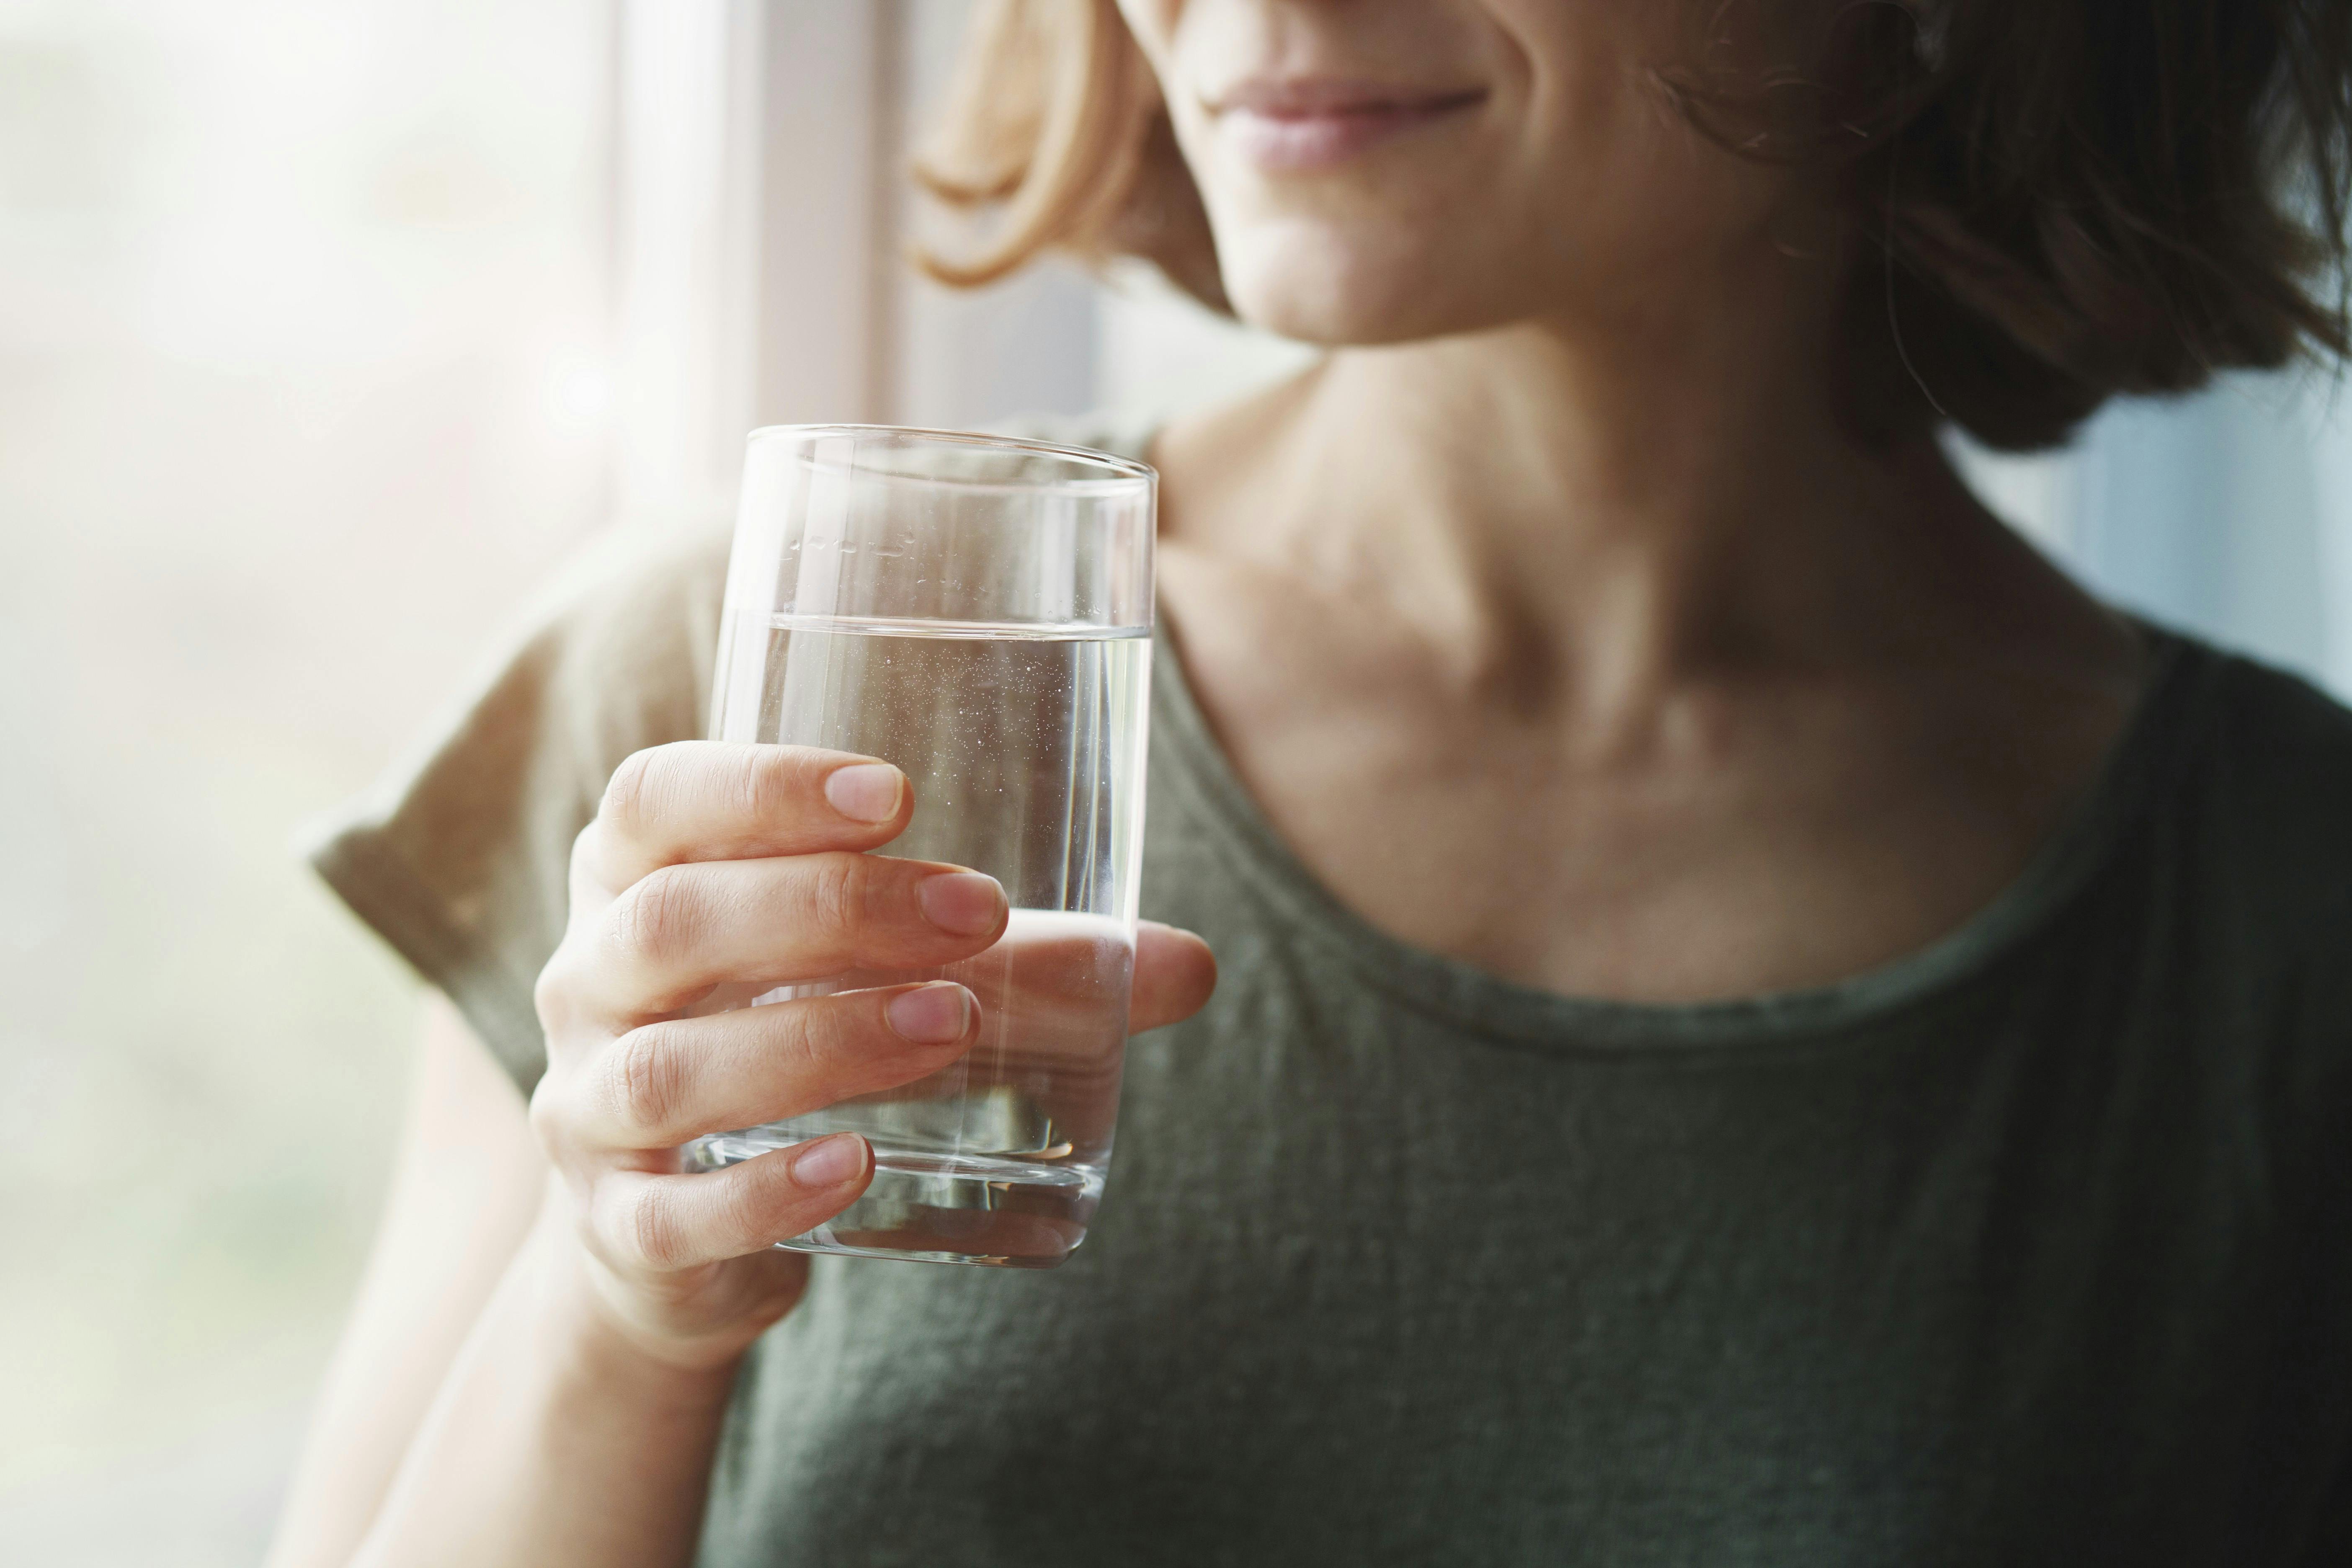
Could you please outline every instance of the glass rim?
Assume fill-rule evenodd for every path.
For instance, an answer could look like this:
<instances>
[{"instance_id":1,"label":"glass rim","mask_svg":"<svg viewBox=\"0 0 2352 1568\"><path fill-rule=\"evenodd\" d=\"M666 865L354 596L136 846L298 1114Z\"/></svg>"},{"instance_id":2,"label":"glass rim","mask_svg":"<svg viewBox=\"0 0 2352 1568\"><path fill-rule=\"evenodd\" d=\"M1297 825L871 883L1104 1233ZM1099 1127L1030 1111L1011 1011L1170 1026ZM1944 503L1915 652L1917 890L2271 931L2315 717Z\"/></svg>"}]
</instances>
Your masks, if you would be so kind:
<instances>
[{"instance_id":1,"label":"glass rim","mask_svg":"<svg viewBox=\"0 0 2352 1568\"><path fill-rule=\"evenodd\" d=\"M1034 454L1108 471L1105 478L1028 480L984 480L875 472L873 478L939 488L984 492L1042 493L1105 497L1153 491L1159 476L1150 464L1100 450L1036 439L990 433L864 423L767 425L752 430L746 438L748 448L779 441L811 440L831 437L910 437L926 444ZM843 473L857 471L838 463L821 462L813 452L802 452L798 461L811 468Z\"/></svg>"}]
</instances>

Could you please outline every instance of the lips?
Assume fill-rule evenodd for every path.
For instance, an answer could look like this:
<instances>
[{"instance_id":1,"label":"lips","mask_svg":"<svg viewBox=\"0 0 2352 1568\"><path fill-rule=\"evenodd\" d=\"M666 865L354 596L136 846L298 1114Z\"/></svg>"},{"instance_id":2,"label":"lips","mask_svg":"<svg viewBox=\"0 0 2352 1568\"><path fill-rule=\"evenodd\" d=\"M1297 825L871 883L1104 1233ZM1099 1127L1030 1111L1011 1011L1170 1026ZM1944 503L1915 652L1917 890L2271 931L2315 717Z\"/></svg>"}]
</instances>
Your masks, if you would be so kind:
<instances>
[{"instance_id":1,"label":"lips","mask_svg":"<svg viewBox=\"0 0 2352 1568\"><path fill-rule=\"evenodd\" d=\"M1295 79L1285 80L1258 79L1240 84L1206 105L1234 152L1267 172L1302 172L1335 166L1400 136L1455 119L1485 101L1486 90L1408 88L1391 84L1336 79Z\"/></svg>"}]
</instances>

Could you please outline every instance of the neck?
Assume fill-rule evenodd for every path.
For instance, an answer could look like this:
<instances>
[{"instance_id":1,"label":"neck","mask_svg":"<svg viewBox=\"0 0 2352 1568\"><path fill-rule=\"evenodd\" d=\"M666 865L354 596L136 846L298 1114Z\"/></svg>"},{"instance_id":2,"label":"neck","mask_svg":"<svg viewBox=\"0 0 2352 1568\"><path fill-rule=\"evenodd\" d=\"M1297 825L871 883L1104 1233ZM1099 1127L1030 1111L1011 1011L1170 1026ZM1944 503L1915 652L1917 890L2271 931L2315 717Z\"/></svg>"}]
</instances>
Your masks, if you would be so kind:
<instances>
[{"instance_id":1,"label":"neck","mask_svg":"<svg viewBox=\"0 0 2352 1568\"><path fill-rule=\"evenodd\" d=\"M1178 538L1293 567L1306 583L1373 603L1433 642L1466 680L1528 685L1605 703L1637 700L1733 659L1820 664L1924 625L1912 604L1956 553L2004 553L2006 536L1969 498L1930 440L1878 451L1849 436L1836 416L1825 353L1832 292L1809 272L1759 263L1648 310L1617 310L1604 321L1538 320L1463 337L1338 352L1307 377L1192 435L1220 449L1173 498ZM1169 456L1181 461L1188 433L1177 431Z\"/></svg>"}]
</instances>

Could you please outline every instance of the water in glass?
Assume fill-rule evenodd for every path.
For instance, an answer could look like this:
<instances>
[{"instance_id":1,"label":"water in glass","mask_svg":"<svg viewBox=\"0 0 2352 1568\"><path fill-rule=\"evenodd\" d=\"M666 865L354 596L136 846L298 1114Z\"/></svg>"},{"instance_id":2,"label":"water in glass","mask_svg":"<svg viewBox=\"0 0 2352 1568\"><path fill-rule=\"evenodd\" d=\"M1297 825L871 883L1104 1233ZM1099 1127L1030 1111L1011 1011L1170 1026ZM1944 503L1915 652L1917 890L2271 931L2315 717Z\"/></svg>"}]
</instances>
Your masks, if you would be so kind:
<instances>
[{"instance_id":1,"label":"water in glass","mask_svg":"<svg viewBox=\"0 0 2352 1568\"><path fill-rule=\"evenodd\" d=\"M721 636L720 689L759 692L759 713L727 717L724 737L824 747L887 759L908 774L917 797L912 825L885 853L965 865L997 878L1013 908L1005 936L978 957L940 971L854 973L761 992L725 987L702 1010L940 977L964 983L981 1002L980 1042L963 1059L932 1077L780 1123L701 1140L688 1150L689 1167L710 1168L827 1133L853 1130L872 1141L877 1171L867 1194L827 1225L790 1244L818 1250L1033 1268L1056 1265L1082 1240L1100 1196L1110 1149L1128 1018L1151 649L1148 627L862 619L733 611ZM741 679L743 660L760 661L757 683Z\"/></svg>"}]
</instances>

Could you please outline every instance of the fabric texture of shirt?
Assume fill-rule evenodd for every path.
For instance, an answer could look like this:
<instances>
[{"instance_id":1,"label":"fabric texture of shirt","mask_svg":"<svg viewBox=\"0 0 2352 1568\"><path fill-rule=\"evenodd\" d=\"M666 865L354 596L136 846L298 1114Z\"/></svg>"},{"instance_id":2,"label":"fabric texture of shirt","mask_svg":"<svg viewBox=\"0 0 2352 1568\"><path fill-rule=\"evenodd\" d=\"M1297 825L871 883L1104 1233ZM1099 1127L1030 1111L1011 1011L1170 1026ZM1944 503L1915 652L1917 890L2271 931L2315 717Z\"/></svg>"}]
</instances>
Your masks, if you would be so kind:
<instances>
[{"instance_id":1,"label":"fabric texture of shirt","mask_svg":"<svg viewBox=\"0 0 2352 1568\"><path fill-rule=\"evenodd\" d=\"M2294 679L2162 632L2150 689L2090 795L2011 888L1946 940L1845 984L1698 1007L1614 1005L1517 986L1385 936L1337 903L1274 834L1217 748L1166 645L1156 661L1143 912L1205 935L1223 972L1206 1011L1130 1046L1109 1187L1087 1244L1060 1269L1035 1273L819 1258L806 1300L747 1360L728 1418L698 1561L705 1564L1698 1564L2185 1563L2305 1568L2352 1562L2352 716ZM320 837L313 862L352 908L454 1000L526 1091L543 1066L530 984L562 934L569 846L628 752L702 734L727 543L717 534L600 550L540 605L526 634L431 743ZM1140 443L1095 426L1059 434L1134 453Z\"/></svg>"}]
</instances>

